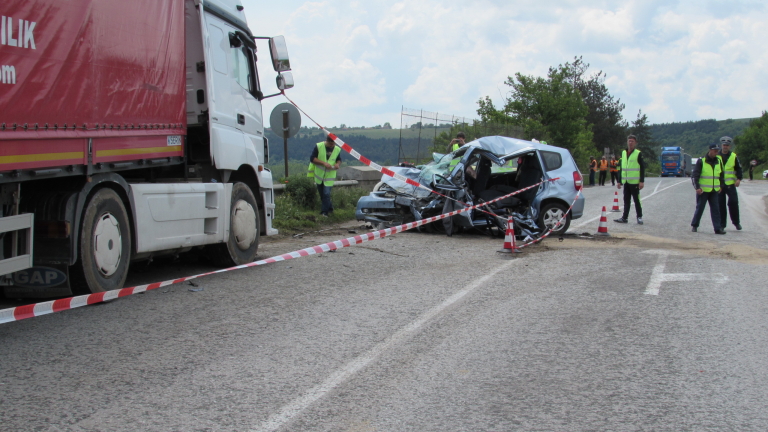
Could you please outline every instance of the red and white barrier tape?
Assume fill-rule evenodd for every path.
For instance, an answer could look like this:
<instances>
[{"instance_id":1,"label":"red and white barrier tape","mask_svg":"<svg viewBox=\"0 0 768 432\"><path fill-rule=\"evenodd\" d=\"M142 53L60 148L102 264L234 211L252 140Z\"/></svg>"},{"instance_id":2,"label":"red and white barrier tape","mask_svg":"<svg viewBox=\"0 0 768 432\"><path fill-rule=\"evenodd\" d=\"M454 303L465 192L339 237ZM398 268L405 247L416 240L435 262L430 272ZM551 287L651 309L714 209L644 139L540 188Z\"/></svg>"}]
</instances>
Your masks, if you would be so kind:
<instances>
[{"instance_id":1,"label":"red and white barrier tape","mask_svg":"<svg viewBox=\"0 0 768 432\"><path fill-rule=\"evenodd\" d=\"M516 191L490 201L402 225L315 246L254 262L224 269L181 278L121 289L33 304L0 310L0 324L54 313L124 297L214 274L263 265L326 252L381 238L466 212L507 198L544 183L540 182L527 188Z\"/></svg>"}]
</instances>

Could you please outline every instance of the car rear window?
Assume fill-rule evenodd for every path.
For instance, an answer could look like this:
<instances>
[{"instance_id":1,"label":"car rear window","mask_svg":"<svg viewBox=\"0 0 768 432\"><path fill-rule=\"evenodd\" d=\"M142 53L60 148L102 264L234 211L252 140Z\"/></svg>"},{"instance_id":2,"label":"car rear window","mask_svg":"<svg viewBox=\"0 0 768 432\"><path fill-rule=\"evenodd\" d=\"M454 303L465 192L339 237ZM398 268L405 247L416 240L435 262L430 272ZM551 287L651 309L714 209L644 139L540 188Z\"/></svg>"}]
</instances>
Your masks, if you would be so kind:
<instances>
[{"instance_id":1,"label":"car rear window","mask_svg":"<svg viewBox=\"0 0 768 432\"><path fill-rule=\"evenodd\" d=\"M562 166L562 158L560 154L556 152L546 151L540 151L541 156L545 166L546 171L552 171L558 169Z\"/></svg>"}]
</instances>

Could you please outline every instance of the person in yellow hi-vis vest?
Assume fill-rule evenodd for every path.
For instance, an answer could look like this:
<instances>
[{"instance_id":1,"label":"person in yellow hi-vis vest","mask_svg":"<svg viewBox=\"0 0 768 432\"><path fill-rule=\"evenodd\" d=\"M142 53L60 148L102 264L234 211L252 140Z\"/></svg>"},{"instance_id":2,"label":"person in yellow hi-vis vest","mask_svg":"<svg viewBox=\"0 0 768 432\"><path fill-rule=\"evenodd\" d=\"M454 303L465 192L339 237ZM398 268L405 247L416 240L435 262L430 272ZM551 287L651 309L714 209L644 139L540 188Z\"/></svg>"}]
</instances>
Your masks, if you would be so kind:
<instances>
[{"instance_id":1,"label":"person in yellow hi-vis vest","mask_svg":"<svg viewBox=\"0 0 768 432\"><path fill-rule=\"evenodd\" d=\"M720 138L721 149L719 156L723 163L725 183L723 187L723 193L719 195L719 210L721 221L721 229L727 225L728 213L730 213L730 218L734 226L737 230L741 230L737 190L743 178L743 171L737 155L731 151L732 138L728 136L724 136Z\"/></svg>"},{"instance_id":2,"label":"person in yellow hi-vis vest","mask_svg":"<svg viewBox=\"0 0 768 432\"><path fill-rule=\"evenodd\" d=\"M636 149L637 143L637 139L635 135L629 135L627 139L627 149L623 151L618 169L620 174L620 180L617 186L620 190L624 183L624 209L622 217L613 221L620 223L627 223L632 199L634 200L638 224L643 225L643 216L639 192L644 188L645 164L639 149Z\"/></svg>"},{"instance_id":3,"label":"person in yellow hi-vis vest","mask_svg":"<svg viewBox=\"0 0 768 432\"><path fill-rule=\"evenodd\" d=\"M691 179L697 195L697 204L691 224L691 232L697 232L699 225L705 206L709 204L711 218L715 234L726 234L721 225L721 216L719 210L719 197L722 193L722 186L725 182L725 172L723 163L718 154L719 146L716 144L710 144L708 153L697 161L692 173Z\"/></svg>"},{"instance_id":4,"label":"person in yellow hi-vis vest","mask_svg":"<svg viewBox=\"0 0 768 432\"><path fill-rule=\"evenodd\" d=\"M462 132L458 132L455 138L449 143L448 150L449 153L457 150L462 146L465 144L465 134Z\"/></svg>"},{"instance_id":5,"label":"person in yellow hi-vis vest","mask_svg":"<svg viewBox=\"0 0 768 432\"><path fill-rule=\"evenodd\" d=\"M331 199L331 190L334 184L336 177L336 173L341 163L340 149L329 136L324 142L317 143L310 158L310 162L307 173L308 177L314 178L321 200L321 215L326 217L333 211L333 207Z\"/></svg>"}]
</instances>

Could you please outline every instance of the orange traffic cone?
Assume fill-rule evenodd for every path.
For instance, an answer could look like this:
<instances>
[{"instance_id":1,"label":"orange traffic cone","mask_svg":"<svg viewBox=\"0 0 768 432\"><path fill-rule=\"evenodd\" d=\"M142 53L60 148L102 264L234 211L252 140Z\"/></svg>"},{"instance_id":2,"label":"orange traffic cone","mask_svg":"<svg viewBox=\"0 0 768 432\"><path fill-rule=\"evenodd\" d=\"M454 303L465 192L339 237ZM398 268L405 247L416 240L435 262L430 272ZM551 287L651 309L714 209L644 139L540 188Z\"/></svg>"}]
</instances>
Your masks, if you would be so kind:
<instances>
[{"instance_id":1,"label":"orange traffic cone","mask_svg":"<svg viewBox=\"0 0 768 432\"><path fill-rule=\"evenodd\" d=\"M619 200L618 191L615 191L615 193L613 205L611 212L618 212L620 211L619 204Z\"/></svg>"},{"instance_id":2,"label":"orange traffic cone","mask_svg":"<svg viewBox=\"0 0 768 432\"><path fill-rule=\"evenodd\" d=\"M594 235L605 236L610 236L609 232L608 234L607 221L606 208L604 205L602 208L602 212L597 233Z\"/></svg>"},{"instance_id":3,"label":"orange traffic cone","mask_svg":"<svg viewBox=\"0 0 768 432\"><path fill-rule=\"evenodd\" d=\"M516 245L514 230L514 222L511 216L508 219L508 221L503 248L497 252L504 253L520 253L522 252Z\"/></svg>"}]
</instances>

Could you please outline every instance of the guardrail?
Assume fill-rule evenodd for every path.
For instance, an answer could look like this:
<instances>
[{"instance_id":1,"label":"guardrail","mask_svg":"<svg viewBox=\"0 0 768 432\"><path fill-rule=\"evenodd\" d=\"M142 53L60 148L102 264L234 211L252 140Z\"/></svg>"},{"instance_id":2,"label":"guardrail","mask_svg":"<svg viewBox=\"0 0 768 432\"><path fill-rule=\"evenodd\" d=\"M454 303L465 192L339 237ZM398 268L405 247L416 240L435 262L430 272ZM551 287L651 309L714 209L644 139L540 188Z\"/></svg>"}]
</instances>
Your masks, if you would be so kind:
<instances>
[{"instance_id":1,"label":"guardrail","mask_svg":"<svg viewBox=\"0 0 768 432\"><path fill-rule=\"evenodd\" d=\"M338 180L334 182L334 187L340 186L343 187L356 186L360 183L356 180ZM286 189L286 184L281 183L273 184L273 188L276 193L281 193Z\"/></svg>"}]
</instances>

